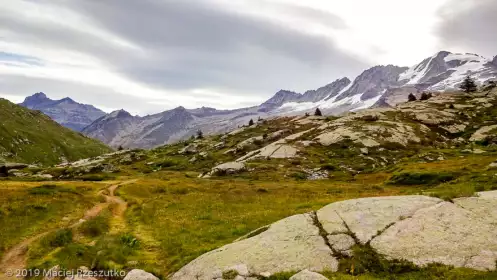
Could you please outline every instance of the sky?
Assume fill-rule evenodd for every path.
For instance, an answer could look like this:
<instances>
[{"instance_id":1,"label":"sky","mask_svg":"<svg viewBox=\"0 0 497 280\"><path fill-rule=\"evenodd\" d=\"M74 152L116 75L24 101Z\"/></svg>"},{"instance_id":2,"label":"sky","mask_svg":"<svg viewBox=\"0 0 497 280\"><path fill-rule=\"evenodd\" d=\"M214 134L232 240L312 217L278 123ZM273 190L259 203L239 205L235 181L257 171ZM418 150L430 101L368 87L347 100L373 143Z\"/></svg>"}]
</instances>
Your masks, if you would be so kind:
<instances>
[{"instance_id":1,"label":"sky","mask_svg":"<svg viewBox=\"0 0 497 280\"><path fill-rule=\"evenodd\" d=\"M370 66L391 64L402 66L412 66L442 50L477 53L490 59L497 54L497 33L493 30L497 23L497 1L492 0L255 0L30 0L6 0L0 7L0 96L19 103L27 96L37 92L43 92L53 99L70 97L79 102L93 105L108 112L122 108L132 113L142 115L159 112L179 106L194 108L205 106L221 109L239 108L260 104L281 89L303 92L323 86L343 77L354 78Z\"/></svg>"}]
</instances>

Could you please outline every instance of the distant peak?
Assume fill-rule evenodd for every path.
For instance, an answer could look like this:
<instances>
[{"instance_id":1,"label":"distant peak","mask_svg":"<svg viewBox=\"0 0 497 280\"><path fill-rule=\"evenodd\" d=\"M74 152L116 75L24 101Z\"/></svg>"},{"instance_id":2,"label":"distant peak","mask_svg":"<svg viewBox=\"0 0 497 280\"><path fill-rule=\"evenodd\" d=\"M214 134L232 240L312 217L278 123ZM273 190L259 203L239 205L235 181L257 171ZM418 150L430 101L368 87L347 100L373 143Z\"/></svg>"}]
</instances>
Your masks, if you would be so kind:
<instances>
[{"instance_id":1,"label":"distant peak","mask_svg":"<svg viewBox=\"0 0 497 280\"><path fill-rule=\"evenodd\" d=\"M51 101L43 92L39 92L27 97L26 97L23 103L20 103L23 105L27 107L31 107L36 106L41 103L48 102L46 101Z\"/></svg>"},{"instance_id":2,"label":"distant peak","mask_svg":"<svg viewBox=\"0 0 497 280\"><path fill-rule=\"evenodd\" d=\"M39 92L34 94L30 97L37 98L41 98L39 99L43 98L43 99L47 98L46 94L42 92Z\"/></svg>"},{"instance_id":3,"label":"distant peak","mask_svg":"<svg viewBox=\"0 0 497 280\"><path fill-rule=\"evenodd\" d=\"M436 53L435 57L444 57L453 53L449 52L450 51L438 51L440 52Z\"/></svg>"},{"instance_id":4,"label":"distant peak","mask_svg":"<svg viewBox=\"0 0 497 280\"><path fill-rule=\"evenodd\" d=\"M74 100L68 97L66 97L58 101L60 102L75 103L76 103Z\"/></svg>"},{"instance_id":5,"label":"distant peak","mask_svg":"<svg viewBox=\"0 0 497 280\"><path fill-rule=\"evenodd\" d=\"M117 110L112 112L107 116L114 118L119 118L132 117L132 115L128 112L123 109L119 109L121 110Z\"/></svg>"}]
</instances>

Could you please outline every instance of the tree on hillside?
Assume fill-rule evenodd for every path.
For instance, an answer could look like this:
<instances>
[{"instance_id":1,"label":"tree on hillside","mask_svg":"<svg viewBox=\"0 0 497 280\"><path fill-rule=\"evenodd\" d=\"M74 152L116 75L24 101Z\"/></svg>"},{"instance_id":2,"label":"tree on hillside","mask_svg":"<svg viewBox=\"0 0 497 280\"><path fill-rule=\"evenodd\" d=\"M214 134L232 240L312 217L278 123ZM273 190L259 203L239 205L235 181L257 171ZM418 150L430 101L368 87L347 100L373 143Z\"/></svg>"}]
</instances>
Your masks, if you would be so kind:
<instances>
[{"instance_id":1,"label":"tree on hillside","mask_svg":"<svg viewBox=\"0 0 497 280\"><path fill-rule=\"evenodd\" d=\"M460 87L460 89L464 91L465 93L469 93L476 92L477 90L477 86L475 81L471 76L467 76L464 80Z\"/></svg>"},{"instance_id":2,"label":"tree on hillside","mask_svg":"<svg viewBox=\"0 0 497 280\"><path fill-rule=\"evenodd\" d=\"M408 102L412 102L417 100L416 96L414 94L410 93L408 96Z\"/></svg>"},{"instance_id":3,"label":"tree on hillside","mask_svg":"<svg viewBox=\"0 0 497 280\"><path fill-rule=\"evenodd\" d=\"M316 108L314 115L317 116L322 116L322 113L319 108Z\"/></svg>"},{"instance_id":4,"label":"tree on hillside","mask_svg":"<svg viewBox=\"0 0 497 280\"><path fill-rule=\"evenodd\" d=\"M253 119L250 119L248 126L249 125L250 126L254 125L254 123Z\"/></svg>"},{"instance_id":5,"label":"tree on hillside","mask_svg":"<svg viewBox=\"0 0 497 280\"><path fill-rule=\"evenodd\" d=\"M420 98L421 101L424 101L429 99L433 96L432 93L429 93L423 92Z\"/></svg>"},{"instance_id":6,"label":"tree on hillside","mask_svg":"<svg viewBox=\"0 0 497 280\"><path fill-rule=\"evenodd\" d=\"M119 146L118 149L118 151L122 151L124 148L121 146Z\"/></svg>"},{"instance_id":7,"label":"tree on hillside","mask_svg":"<svg viewBox=\"0 0 497 280\"><path fill-rule=\"evenodd\" d=\"M203 137L203 132L199 129L196 134L197 135L197 139L203 139L204 135Z\"/></svg>"}]
</instances>

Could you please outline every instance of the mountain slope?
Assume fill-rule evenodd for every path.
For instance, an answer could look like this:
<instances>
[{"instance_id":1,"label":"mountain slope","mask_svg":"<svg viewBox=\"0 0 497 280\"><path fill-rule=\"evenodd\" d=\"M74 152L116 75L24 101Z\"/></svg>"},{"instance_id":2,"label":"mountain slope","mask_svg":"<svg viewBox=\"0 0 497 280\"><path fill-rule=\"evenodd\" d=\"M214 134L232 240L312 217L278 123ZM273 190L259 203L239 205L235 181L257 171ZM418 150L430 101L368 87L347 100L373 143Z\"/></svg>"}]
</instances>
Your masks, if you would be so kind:
<instances>
[{"instance_id":1,"label":"mountain slope","mask_svg":"<svg viewBox=\"0 0 497 280\"><path fill-rule=\"evenodd\" d=\"M218 110L211 108L202 108L190 110L181 107L150 116L138 117L113 113L96 121L82 132L88 135L101 140L114 147L148 148L189 138L199 129L208 134L227 132L247 124L251 120L264 119L282 116L294 116L312 112L319 107L323 113L329 115L339 115L347 112L360 110L372 107L390 107L406 101L409 93L420 95L422 91L443 91L456 89L466 75L472 75L480 85L489 80L497 79L497 57L492 60L473 54L458 54L442 51L410 68L391 65L373 67L366 70L351 82L350 78L341 78L321 88L307 91L303 94L287 90L281 90L259 106L234 110Z\"/></svg>"},{"instance_id":2,"label":"mountain slope","mask_svg":"<svg viewBox=\"0 0 497 280\"><path fill-rule=\"evenodd\" d=\"M47 97L44 93L40 92L26 98L20 105L30 109L39 110L50 117L57 122L64 126L72 129L76 131L80 131L97 119L105 115L106 113L90 105L80 104L69 98L65 98L60 100L53 100Z\"/></svg>"},{"instance_id":3,"label":"mountain slope","mask_svg":"<svg viewBox=\"0 0 497 280\"><path fill-rule=\"evenodd\" d=\"M0 161L48 164L53 164L58 163L65 159L72 161L77 159L86 158L99 155L110 151L110 149L102 143L93 139L86 137L79 133L74 132L60 125L52 120L47 116L38 111L34 111L12 103L0 98Z\"/></svg>"},{"instance_id":4,"label":"mountain slope","mask_svg":"<svg viewBox=\"0 0 497 280\"><path fill-rule=\"evenodd\" d=\"M431 90L436 91L456 89L465 76L469 75L476 79L481 84L490 79L497 77L497 66L490 60L475 54L454 54L446 51L442 51L407 70L399 76L399 81L406 85L413 85L422 90Z\"/></svg>"}]
</instances>

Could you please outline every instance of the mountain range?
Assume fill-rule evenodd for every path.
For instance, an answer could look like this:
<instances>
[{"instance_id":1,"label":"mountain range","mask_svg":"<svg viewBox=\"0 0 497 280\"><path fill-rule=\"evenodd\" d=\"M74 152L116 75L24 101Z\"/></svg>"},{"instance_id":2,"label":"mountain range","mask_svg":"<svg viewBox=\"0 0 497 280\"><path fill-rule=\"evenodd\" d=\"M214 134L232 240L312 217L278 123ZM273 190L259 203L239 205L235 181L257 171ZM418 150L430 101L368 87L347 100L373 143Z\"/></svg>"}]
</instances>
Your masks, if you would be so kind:
<instances>
[{"instance_id":1,"label":"mountain range","mask_svg":"<svg viewBox=\"0 0 497 280\"><path fill-rule=\"evenodd\" d=\"M344 77L315 90L310 90L302 94L287 90L280 90L272 97L258 106L232 110L219 110L212 108L187 109L180 107L153 115L143 116L134 116L123 110L116 111L106 115L92 106L78 104L71 100L64 99L57 101L47 99L45 95L39 93L27 98L23 105L29 108L40 109L58 122L104 142L113 147L142 148L150 148L188 138L195 134L197 130L202 130L205 134L224 133L246 124L252 119L297 115L307 112L312 113L315 108L320 108L323 113L337 115L345 112L361 110L366 108L392 106L406 101L409 93L420 95L423 91L437 91L456 90L466 75L470 75L480 84L497 78L497 55L493 60L474 54L464 54L441 51L411 67L401 67L392 65L376 66L366 70L353 80Z\"/></svg>"},{"instance_id":2,"label":"mountain range","mask_svg":"<svg viewBox=\"0 0 497 280\"><path fill-rule=\"evenodd\" d=\"M47 97L42 91L26 98L23 103L18 104L27 108L40 111L47 115L57 122L66 127L76 131L80 131L102 116L107 114L101 110L91 105L81 104L76 102L70 98L67 97L60 100L53 100Z\"/></svg>"}]
</instances>

